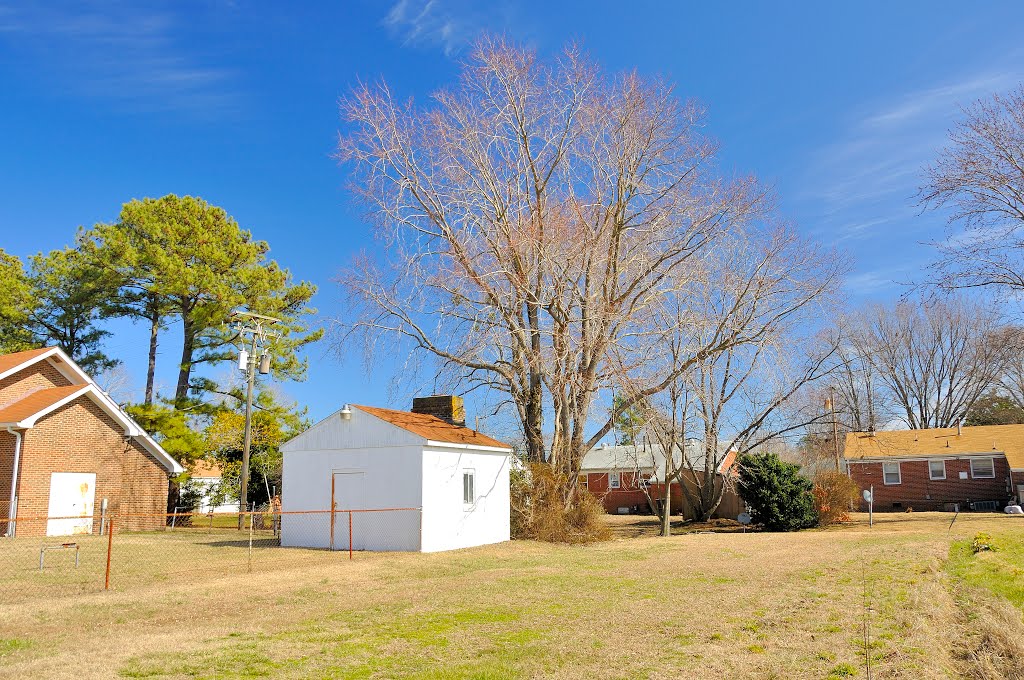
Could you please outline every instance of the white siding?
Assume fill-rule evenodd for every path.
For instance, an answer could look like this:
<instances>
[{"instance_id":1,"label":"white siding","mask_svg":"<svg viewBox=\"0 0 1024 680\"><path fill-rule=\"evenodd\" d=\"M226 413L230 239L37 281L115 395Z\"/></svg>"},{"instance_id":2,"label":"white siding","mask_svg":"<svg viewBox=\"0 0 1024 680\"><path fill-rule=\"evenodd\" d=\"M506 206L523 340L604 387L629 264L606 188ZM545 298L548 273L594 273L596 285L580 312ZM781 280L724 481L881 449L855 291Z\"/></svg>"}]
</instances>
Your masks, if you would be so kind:
<instances>
[{"instance_id":1,"label":"white siding","mask_svg":"<svg viewBox=\"0 0 1024 680\"><path fill-rule=\"evenodd\" d=\"M333 536L333 549L346 550L349 545L349 514L343 510L372 510L388 508L423 508L415 511L352 513L352 547L357 550L410 551L441 551L509 540L509 454L486 453L456 446L427 446L425 439L353 407L351 419L343 420L337 412L285 444L282 483L282 546L328 548L332 546L331 515L331 481L337 472ZM463 503L463 471L467 469L473 469L476 502L469 507ZM307 515L291 515L287 512L322 511Z\"/></svg>"},{"instance_id":2,"label":"white siding","mask_svg":"<svg viewBox=\"0 0 1024 680\"><path fill-rule=\"evenodd\" d=\"M423 452L423 552L431 552L508 541L510 537L509 474L510 455L475 452L457 448L428 448ZM473 470L476 502L468 507L463 504L463 473L468 470Z\"/></svg>"},{"instance_id":3,"label":"white siding","mask_svg":"<svg viewBox=\"0 0 1024 680\"><path fill-rule=\"evenodd\" d=\"M359 473L358 497L348 497L347 489L354 488L341 479L337 485L335 500L337 510L377 510L391 508L419 508L421 504L420 446L342 450L294 451L285 454L282 479L282 509L285 513L307 511L330 511L332 473ZM419 549L419 512L402 512L353 513L353 548L360 549L414 551ZM327 512L309 515L284 515L282 519L282 546L330 547L330 516ZM335 549L348 549L348 515L343 512L335 512Z\"/></svg>"},{"instance_id":4,"label":"white siding","mask_svg":"<svg viewBox=\"0 0 1024 680\"><path fill-rule=\"evenodd\" d=\"M350 420L345 420L336 412L284 444L281 449L285 456L291 451L339 450L362 448L374 448L424 444L424 438L390 424L353 406Z\"/></svg>"}]
</instances>

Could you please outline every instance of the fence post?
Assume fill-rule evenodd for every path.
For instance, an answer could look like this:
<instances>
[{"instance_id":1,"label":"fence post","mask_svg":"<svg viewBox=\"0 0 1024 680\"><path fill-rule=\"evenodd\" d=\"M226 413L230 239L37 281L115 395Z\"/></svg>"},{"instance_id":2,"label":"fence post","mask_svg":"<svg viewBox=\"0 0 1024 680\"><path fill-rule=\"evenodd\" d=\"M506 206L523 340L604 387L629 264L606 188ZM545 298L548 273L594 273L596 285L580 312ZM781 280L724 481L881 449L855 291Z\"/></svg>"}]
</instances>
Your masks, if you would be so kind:
<instances>
[{"instance_id":1,"label":"fence post","mask_svg":"<svg viewBox=\"0 0 1024 680\"><path fill-rule=\"evenodd\" d=\"M353 529L352 512L350 509L349 514L349 554L350 562L353 558Z\"/></svg>"},{"instance_id":2,"label":"fence post","mask_svg":"<svg viewBox=\"0 0 1024 680\"><path fill-rule=\"evenodd\" d=\"M109 590L110 581L111 565L112 543L113 539L115 522L113 517L108 518L107 534L108 542L106 559L105 580L105 590Z\"/></svg>"},{"instance_id":3,"label":"fence post","mask_svg":"<svg viewBox=\"0 0 1024 680\"><path fill-rule=\"evenodd\" d=\"M251 512L250 515L248 547L248 572L251 573L252 571L252 549L254 521L254 512Z\"/></svg>"}]
</instances>

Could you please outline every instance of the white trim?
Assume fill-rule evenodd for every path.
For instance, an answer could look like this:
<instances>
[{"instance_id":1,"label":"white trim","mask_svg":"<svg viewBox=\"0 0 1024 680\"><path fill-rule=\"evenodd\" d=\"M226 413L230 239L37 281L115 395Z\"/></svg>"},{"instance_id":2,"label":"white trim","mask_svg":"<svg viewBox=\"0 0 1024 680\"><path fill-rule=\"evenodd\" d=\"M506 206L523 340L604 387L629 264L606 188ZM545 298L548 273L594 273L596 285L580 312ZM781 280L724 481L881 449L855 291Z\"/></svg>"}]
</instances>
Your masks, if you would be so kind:
<instances>
[{"instance_id":1,"label":"white trim","mask_svg":"<svg viewBox=\"0 0 1024 680\"><path fill-rule=\"evenodd\" d=\"M65 353L58 347L51 348L0 374L0 380L46 359L57 370L73 384L81 384L81 389L19 422L10 424L16 428L27 429L34 427L39 419L75 399L86 394L95 403L124 428L125 435L134 438L172 474L180 474L185 469L174 459L117 404ZM54 356L60 361L55 363Z\"/></svg>"},{"instance_id":2,"label":"white trim","mask_svg":"<svg viewBox=\"0 0 1024 680\"><path fill-rule=\"evenodd\" d=\"M992 467L992 475L976 475L974 468L974 462L977 460L983 460L983 458L977 458L971 459L970 466L971 479L996 479L995 459L991 457L986 458L990 463Z\"/></svg>"},{"instance_id":3,"label":"white trim","mask_svg":"<svg viewBox=\"0 0 1024 680\"><path fill-rule=\"evenodd\" d=\"M621 473L616 471L617 472L608 472L608 487L611 491L611 489L622 489L621 477ZM612 483L613 475L614 475L615 484Z\"/></svg>"},{"instance_id":4,"label":"white trim","mask_svg":"<svg viewBox=\"0 0 1024 680\"><path fill-rule=\"evenodd\" d=\"M882 463L882 469L883 485L888 486L892 486L901 485L902 481L901 466L900 461L888 461ZM898 481L894 482L890 482L886 480L886 473L885 466L887 465L896 465L896 470L898 478Z\"/></svg>"},{"instance_id":5,"label":"white trim","mask_svg":"<svg viewBox=\"0 0 1024 680\"><path fill-rule=\"evenodd\" d=\"M475 468L463 468L462 471L463 506L464 510L472 509L475 505L477 499L475 481ZM470 500L466 501L466 480L468 476L470 483Z\"/></svg>"},{"instance_id":6,"label":"white trim","mask_svg":"<svg viewBox=\"0 0 1024 680\"><path fill-rule=\"evenodd\" d=\"M945 466L946 460L944 459L939 459L937 460L933 459L928 461L928 472L930 481L943 481L947 479L946 464ZM933 476L932 471L932 464L937 462L942 464L942 473L941 477Z\"/></svg>"},{"instance_id":7,"label":"white trim","mask_svg":"<svg viewBox=\"0 0 1024 680\"><path fill-rule=\"evenodd\" d=\"M847 464L876 464L882 462L917 462L935 460L967 460L979 458L1006 458L1005 453L998 451L992 451L990 452L967 453L957 454L940 454L898 457L900 456L895 456L869 457L846 459ZM1024 471L1024 467L1019 469Z\"/></svg>"},{"instance_id":8,"label":"white trim","mask_svg":"<svg viewBox=\"0 0 1024 680\"><path fill-rule=\"evenodd\" d=\"M435 448L452 448L489 453L511 454L513 450L512 448L496 447L472 444L447 442L432 440L426 440L425 446ZM399 426L395 426L408 432L412 432Z\"/></svg>"},{"instance_id":9,"label":"white trim","mask_svg":"<svg viewBox=\"0 0 1024 680\"><path fill-rule=\"evenodd\" d=\"M36 412L30 416L18 422L9 424L15 427L23 429L33 428L38 420L81 396L92 393L94 389L92 385L83 385L78 390L50 405Z\"/></svg>"}]
</instances>

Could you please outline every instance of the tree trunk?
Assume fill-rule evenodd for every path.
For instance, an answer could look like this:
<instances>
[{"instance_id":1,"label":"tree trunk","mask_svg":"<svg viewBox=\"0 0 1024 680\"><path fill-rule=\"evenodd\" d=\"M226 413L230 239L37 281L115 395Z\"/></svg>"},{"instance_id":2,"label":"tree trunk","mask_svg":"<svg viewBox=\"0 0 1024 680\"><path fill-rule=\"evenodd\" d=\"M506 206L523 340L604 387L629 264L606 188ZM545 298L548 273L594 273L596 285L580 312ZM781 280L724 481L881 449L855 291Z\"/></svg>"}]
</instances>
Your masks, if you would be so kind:
<instances>
[{"instance_id":1,"label":"tree trunk","mask_svg":"<svg viewBox=\"0 0 1024 680\"><path fill-rule=\"evenodd\" d=\"M670 473L670 460L674 454L670 449L666 456L663 480L664 484L664 505L662 511L662 530L661 535L666 537L671 535L670 525L671 513L671 483L669 475Z\"/></svg>"},{"instance_id":2,"label":"tree trunk","mask_svg":"<svg viewBox=\"0 0 1024 680\"><path fill-rule=\"evenodd\" d=\"M183 347L179 372L175 393L176 406L180 407L187 398L189 388L194 346L194 330L193 325L187 315L183 315L184 334Z\"/></svg>"},{"instance_id":3,"label":"tree trunk","mask_svg":"<svg viewBox=\"0 0 1024 680\"><path fill-rule=\"evenodd\" d=\"M144 402L147 405L152 405L154 396L155 372L160 316L154 305L150 309L150 315L149 319L151 324L150 332L147 375Z\"/></svg>"}]
</instances>

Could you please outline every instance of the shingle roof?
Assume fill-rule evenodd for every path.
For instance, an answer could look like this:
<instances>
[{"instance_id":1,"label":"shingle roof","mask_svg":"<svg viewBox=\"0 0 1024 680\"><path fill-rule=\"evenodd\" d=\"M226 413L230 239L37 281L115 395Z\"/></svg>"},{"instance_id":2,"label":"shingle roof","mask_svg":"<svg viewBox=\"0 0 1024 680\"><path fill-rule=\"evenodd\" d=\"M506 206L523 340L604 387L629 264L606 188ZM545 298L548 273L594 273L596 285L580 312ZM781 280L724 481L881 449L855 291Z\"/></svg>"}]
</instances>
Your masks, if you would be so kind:
<instances>
[{"instance_id":1,"label":"shingle roof","mask_svg":"<svg viewBox=\"0 0 1024 680\"><path fill-rule=\"evenodd\" d=\"M62 400L79 392L85 392L89 390L89 386L77 385L71 385L37 390L0 409L0 424L13 425L30 418L56 404Z\"/></svg>"},{"instance_id":2,"label":"shingle roof","mask_svg":"<svg viewBox=\"0 0 1024 680\"><path fill-rule=\"evenodd\" d=\"M627 445L597 446L586 453L581 464L581 472L613 470L626 471L638 469L653 470L655 481L660 481L664 473L665 459L663 448L659 445L646 444L637 446ZM705 453L703 441L689 438L685 444L685 452L688 465L696 471L702 471L705 464ZM726 451L727 444L719 444L719 460L718 473L731 468L735 460L735 451ZM683 453L677 449L673 456L676 467L683 465Z\"/></svg>"},{"instance_id":3,"label":"shingle roof","mask_svg":"<svg viewBox=\"0 0 1024 680\"><path fill-rule=\"evenodd\" d=\"M1024 469L1024 425L963 426L959 434L957 428L941 428L894 431L880 431L872 433L852 432L846 435L845 458L853 460L868 458L897 458L924 456L941 456L1004 453L1012 469Z\"/></svg>"},{"instance_id":4,"label":"shingle roof","mask_svg":"<svg viewBox=\"0 0 1024 680\"><path fill-rule=\"evenodd\" d=\"M508 449L512 448L506 444L468 428L451 424L435 416L381 408L357 405L352 406L394 425L432 441Z\"/></svg>"},{"instance_id":5,"label":"shingle roof","mask_svg":"<svg viewBox=\"0 0 1024 680\"><path fill-rule=\"evenodd\" d=\"M191 464L190 471L192 478L221 478L223 475L221 467L215 462L200 459L195 461Z\"/></svg>"},{"instance_id":6,"label":"shingle roof","mask_svg":"<svg viewBox=\"0 0 1024 680\"><path fill-rule=\"evenodd\" d=\"M0 355L0 374L17 367L40 355L50 351L52 348L42 348Z\"/></svg>"}]
</instances>

